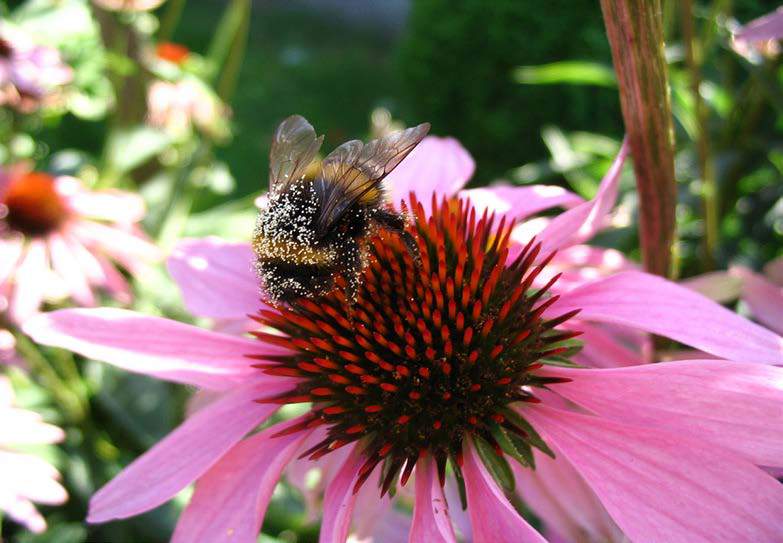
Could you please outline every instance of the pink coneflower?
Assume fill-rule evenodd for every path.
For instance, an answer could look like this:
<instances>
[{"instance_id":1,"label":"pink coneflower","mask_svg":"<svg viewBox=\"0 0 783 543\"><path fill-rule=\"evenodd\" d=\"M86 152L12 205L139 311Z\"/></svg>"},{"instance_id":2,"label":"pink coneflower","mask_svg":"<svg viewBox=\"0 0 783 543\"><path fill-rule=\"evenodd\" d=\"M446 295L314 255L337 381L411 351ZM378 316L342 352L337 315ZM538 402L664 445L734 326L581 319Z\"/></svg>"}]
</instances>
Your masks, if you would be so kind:
<instances>
[{"instance_id":1,"label":"pink coneflower","mask_svg":"<svg viewBox=\"0 0 783 543\"><path fill-rule=\"evenodd\" d=\"M52 100L61 86L72 80L72 69L64 63L58 51L51 47L34 44L29 36L5 23L0 23L0 105L8 105L25 112L30 112Z\"/></svg>"},{"instance_id":2,"label":"pink coneflower","mask_svg":"<svg viewBox=\"0 0 783 543\"><path fill-rule=\"evenodd\" d=\"M221 139L229 135L226 120L228 109L207 85L193 77L187 76L178 81L172 82L159 80L152 83L148 89L147 102L148 113L147 120L150 125L163 129L175 136L183 137L190 134L194 128L214 138Z\"/></svg>"},{"instance_id":3,"label":"pink coneflower","mask_svg":"<svg viewBox=\"0 0 783 543\"><path fill-rule=\"evenodd\" d=\"M14 396L10 382L4 377L0 377L0 510L4 511L10 518L22 524L34 532L43 532L46 528L45 521L35 508L33 502L49 505L58 505L67 501L67 493L58 481L59 475L55 468L43 460L35 456L14 450L18 446L56 443L64 439L64 434L60 428L44 423L38 414L15 407L13 402Z\"/></svg>"},{"instance_id":4,"label":"pink coneflower","mask_svg":"<svg viewBox=\"0 0 783 543\"><path fill-rule=\"evenodd\" d=\"M38 342L67 348L130 370L211 390L215 399L199 408L177 429L108 484L92 500L88 521L101 522L135 515L164 503L193 481L196 491L179 521L173 541L256 541L273 490L286 466L300 457L325 470L321 541L341 542L368 517L353 511L383 511L391 488L415 496L410 541L456 541L452 510L464 534L476 542L544 541L507 499L514 492L510 464L527 474L539 453L567 459L622 532L634 541L776 541L783 533L783 488L757 465L780 465L783 461L783 371L765 364L783 364L782 339L684 288L634 270L585 281L556 295L557 276L540 282L551 262L550 251L582 242L605 223L626 151L624 147L593 201L580 203L550 221L536 239L520 247L512 243L510 221L547 206L527 187L499 198L515 204L495 216L478 212L468 199L441 198L444 192L458 190L468 168L456 169L447 177L414 177L417 194L409 197L412 220L409 231L417 237L422 264L415 264L399 239L390 235L375 239L356 302L349 305L339 290L316 301L304 300L278 311L259 302L249 253L239 245L189 242L174 267L188 303L224 320L250 313L262 326L248 339L115 309L64 310L34 318L24 328ZM726 360L685 361L617 369L580 369L551 365L573 354L577 326L606 323L664 335ZM311 403L306 414L253 433L281 404ZM465 484L467 517L450 489Z\"/></svg>"},{"instance_id":5,"label":"pink coneflower","mask_svg":"<svg viewBox=\"0 0 783 543\"><path fill-rule=\"evenodd\" d=\"M132 272L158 256L156 248L146 240L137 225L144 213L144 204L138 196L114 190L88 191L77 179L65 176L54 177L46 173L26 170L21 166L0 172L0 310L8 309L9 318L18 323L36 311L47 296L65 294L81 305L94 305L93 287L101 287L121 301L128 301L130 292L126 281L115 267L115 261Z\"/></svg>"}]
</instances>

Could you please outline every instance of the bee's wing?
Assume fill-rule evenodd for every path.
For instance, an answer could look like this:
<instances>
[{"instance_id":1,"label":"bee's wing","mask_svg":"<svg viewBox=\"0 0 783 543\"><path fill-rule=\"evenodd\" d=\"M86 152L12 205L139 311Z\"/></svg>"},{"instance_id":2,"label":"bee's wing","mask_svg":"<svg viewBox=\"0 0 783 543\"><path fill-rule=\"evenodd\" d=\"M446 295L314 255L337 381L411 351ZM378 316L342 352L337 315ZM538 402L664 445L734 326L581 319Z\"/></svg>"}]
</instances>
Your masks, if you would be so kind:
<instances>
[{"instance_id":1,"label":"bee's wing","mask_svg":"<svg viewBox=\"0 0 783 543\"><path fill-rule=\"evenodd\" d=\"M314 129L304 117L297 115L292 115L281 122L276 131L273 140L270 155L270 167L269 184L270 192L277 193L284 191L288 184L301 178L319 150L323 140L323 136L317 137Z\"/></svg>"},{"instance_id":2,"label":"bee's wing","mask_svg":"<svg viewBox=\"0 0 783 543\"><path fill-rule=\"evenodd\" d=\"M324 197L316 226L316 234L321 237L335 224L339 221L345 211L357 202L375 203L381 195L380 183L401 162L428 133L430 126L427 122L415 127L396 132L372 141L365 145L356 140L347 142L336 149L325 158L322 164L321 178L325 184L323 193Z\"/></svg>"}]
</instances>

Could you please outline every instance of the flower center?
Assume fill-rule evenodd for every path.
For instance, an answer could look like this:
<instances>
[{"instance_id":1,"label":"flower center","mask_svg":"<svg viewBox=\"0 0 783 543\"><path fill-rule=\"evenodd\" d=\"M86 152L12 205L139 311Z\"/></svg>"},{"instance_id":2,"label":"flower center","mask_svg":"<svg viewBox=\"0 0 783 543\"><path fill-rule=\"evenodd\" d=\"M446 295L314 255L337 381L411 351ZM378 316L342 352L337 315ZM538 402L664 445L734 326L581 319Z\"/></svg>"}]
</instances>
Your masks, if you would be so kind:
<instances>
[{"instance_id":1,"label":"flower center","mask_svg":"<svg viewBox=\"0 0 783 543\"><path fill-rule=\"evenodd\" d=\"M0 216L11 229L30 236L43 236L56 229L68 216L68 210L65 203L56 190L55 179L46 173L36 172L31 172L17 176L12 180L0 202Z\"/></svg>"},{"instance_id":2,"label":"flower center","mask_svg":"<svg viewBox=\"0 0 783 543\"><path fill-rule=\"evenodd\" d=\"M6 59L11 57L13 53L13 48L9 41L1 37L0 38L0 58Z\"/></svg>"},{"instance_id":3,"label":"flower center","mask_svg":"<svg viewBox=\"0 0 783 543\"><path fill-rule=\"evenodd\" d=\"M449 457L460 464L463 440L468 436L481 439L503 455L499 436L529 444L532 428L508 407L515 402L536 401L533 389L556 381L532 374L544 359L563 353L563 344L579 333L554 330L576 312L547 320L542 313L556 300L547 293L557 277L538 290L531 285L549 258L537 263L541 246L531 243L507 266L510 229L502 219L496 229L492 215L478 218L469 203L453 200L433 203L432 216L426 219L422 205L414 200L414 222L407 228L417 239L421 260L416 263L399 236L383 233L372 240L356 303L350 304L339 289L317 300L301 299L278 312L262 311L257 320L283 334L255 333L261 340L289 347L296 354L258 357L266 362L258 365L265 373L298 378L297 388L283 395L262 400L280 403L314 402L312 417L293 430L325 424L328 437L305 453L316 458L349 443L362 439L367 462L361 471L360 485L378 463L384 460L384 492L402 468L403 485L423 451L433 455L443 475Z\"/></svg>"}]
</instances>

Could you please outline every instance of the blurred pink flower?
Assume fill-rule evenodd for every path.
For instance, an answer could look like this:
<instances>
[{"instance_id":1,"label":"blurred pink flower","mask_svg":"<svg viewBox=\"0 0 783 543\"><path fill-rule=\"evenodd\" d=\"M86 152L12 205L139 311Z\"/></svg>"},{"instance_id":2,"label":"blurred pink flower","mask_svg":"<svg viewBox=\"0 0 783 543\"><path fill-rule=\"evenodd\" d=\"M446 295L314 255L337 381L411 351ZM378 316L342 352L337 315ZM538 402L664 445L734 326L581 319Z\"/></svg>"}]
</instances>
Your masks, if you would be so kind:
<instances>
[{"instance_id":1,"label":"blurred pink flower","mask_svg":"<svg viewBox=\"0 0 783 543\"><path fill-rule=\"evenodd\" d=\"M146 11L155 9L164 3L166 0L92 0L96 5L104 9L112 11L126 11L130 12L141 11Z\"/></svg>"},{"instance_id":2,"label":"blurred pink flower","mask_svg":"<svg viewBox=\"0 0 783 543\"><path fill-rule=\"evenodd\" d=\"M173 541L255 541L274 488L287 464L300 482L307 460L293 460L304 453L322 470L323 512L320 541L345 542L351 528L367 537L399 537L389 519L408 526L377 488L402 485L413 472L415 482L399 490L414 497L409 541L456 541L455 530L476 542L544 541L509 502L485 463L495 454L511 454L497 440L501 434L519 451L554 449L555 461L535 451L541 471L567 470L562 484L540 487L535 509L555 529L561 507L574 505L580 534L607 538L620 534L637 541L776 541L783 535L783 488L759 467L783 464L783 368L783 339L683 287L632 269L612 273L600 253L588 251L578 258L598 264L598 279L583 278L559 290L556 276L539 283L551 263L549 251L582 244L607 223L626 150L624 146L594 199L586 203L566 192L540 186L459 192L463 203L432 198L455 194L472 174L473 162L457 142L429 137L389 178L394 198L406 197L419 235L422 264L417 267L396 237L376 242L356 306L348 308L340 292L281 311L261 303L249 246L212 240L186 242L169 264L189 309L202 316L241 322L249 313L264 325L250 338L204 330L186 324L115 309L64 310L37 316L24 329L39 343L61 346L120 367L211 391L212 395L178 428L93 496L88 521L99 522L136 515L164 503L193 481L196 491L179 521ZM603 369L582 369L541 365L538 361L566 353L561 343L585 326L584 351L632 364L600 328L606 324L666 336L723 359L686 361ZM508 239L515 236L497 220L524 220L532 214L558 204L570 207L539 230L536 242L520 247ZM313 401L311 412L252 434L281 404ZM467 492L467 515L455 504L453 475L444 470L447 456L454 471L459 465ZM525 498L542 479L527 480L534 472L513 462ZM470 197L493 201L494 221L474 213Z\"/></svg>"},{"instance_id":3,"label":"blurred pink flower","mask_svg":"<svg viewBox=\"0 0 783 543\"><path fill-rule=\"evenodd\" d=\"M0 105L8 105L25 112L30 112L55 99L60 87L72 80L72 69L64 63L58 51L51 47L34 44L29 36L2 21L0 25Z\"/></svg>"},{"instance_id":4,"label":"blurred pink flower","mask_svg":"<svg viewBox=\"0 0 783 543\"><path fill-rule=\"evenodd\" d=\"M12 333L6 329L0 328L0 366L5 365L20 365L20 360L17 355L16 350L16 342Z\"/></svg>"},{"instance_id":5,"label":"blurred pink flower","mask_svg":"<svg viewBox=\"0 0 783 543\"><path fill-rule=\"evenodd\" d=\"M117 262L132 273L143 269L146 264L159 257L158 250L143 236L138 224L144 213L144 204L139 196L115 190L89 191L76 178L64 176L54 177L42 172L28 171L22 165L0 171L0 311L7 310L10 319L18 324L35 312L47 296L65 294L79 304L89 306L95 303L93 287L102 287L120 301L127 302L130 298L129 286L112 261Z\"/></svg>"},{"instance_id":6,"label":"blurred pink flower","mask_svg":"<svg viewBox=\"0 0 783 543\"><path fill-rule=\"evenodd\" d=\"M751 61L758 61L760 56L769 57L776 56L780 51L779 41L783 36L783 6L778 9L749 23L734 30L732 34L732 48L739 54Z\"/></svg>"},{"instance_id":7,"label":"blurred pink flower","mask_svg":"<svg viewBox=\"0 0 783 543\"><path fill-rule=\"evenodd\" d=\"M226 123L228 109L206 85L195 78L186 77L176 82L156 81L150 85L147 98L148 120L150 125L163 129L178 137L187 136L195 128L216 139L225 138L228 134L228 127Z\"/></svg>"},{"instance_id":8,"label":"blurred pink flower","mask_svg":"<svg viewBox=\"0 0 783 543\"><path fill-rule=\"evenodd\" d=\"M17 445L50 444L62 441L64 434L61 429L43 422L42 418L36 413L15 407L13 403L14 397L10 382L4 377L0 377L0 510L4 511L10 518L22 524L34 532L43 532L46 528L46 522L34 507L33 502L49 505L59 505L67 500L67 493L58 481L60 477L56 469L45 461L33 455L13 450Z\"/></svg>"}]
</instances>

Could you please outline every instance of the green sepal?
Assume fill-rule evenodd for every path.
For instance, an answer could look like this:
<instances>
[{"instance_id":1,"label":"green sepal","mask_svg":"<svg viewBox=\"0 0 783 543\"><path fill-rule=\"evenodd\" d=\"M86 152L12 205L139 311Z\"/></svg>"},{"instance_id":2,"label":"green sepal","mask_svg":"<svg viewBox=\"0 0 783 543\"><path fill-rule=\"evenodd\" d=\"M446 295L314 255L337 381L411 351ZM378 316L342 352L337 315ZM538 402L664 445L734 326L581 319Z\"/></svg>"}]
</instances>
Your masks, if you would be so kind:
<instances>
[{"instance_id":1,"label":"green sepal","mask_svg":"<svg viewBox=\"0 0 783 543\"><path fill-rule=\"evenodd\" d=\"M512 424L523 430L527 434L529 443L549 456L554 459L555 455L538 433L523 417L511 409L505 409L502 413L507 419Z\"/></svg>"},{"instance_id":2,"label":"green sepal","mask_svg":"<svg viewBox=\"0 0 783 543\"><path fill-rule=\"evenodd\" d=\"M563 356L561 352L561 355L557 355L537 360L537 362L547 365L560 367L577 368L582 366L574 362L567 357Z\"/></svg>"},{"instance_id":3,"label":"green sepal","mask_svg":"<svg viewBox=\"0 0 783 543\"><path fill-rule=\"evenodd\" d=\"M450 462L457 483L458 491L462 509L463 511L467 510L467 499L465 483L463 475L461 469L457 463L452 458Z\"/></svg>"},{"instance_id":4,"label":"green sepal","mask_svg":"<svg viewBox=\"0 0 783 543\"><path fill-rule=\"evenodd\" d=\"M516 460L522 465L535 470L535 461L531 446L523 437L499 425L492 428L492 433L504 452Z\"/></svg>"},{"instance_id":5,"label":"green sepal","mask_svg":"<svg viewBox=\"0 0 783 543\"><path fill-rule=\"evenodd\" d=\"M513 493L515 490L515 478L506 458L502 455L498 455L494 448L485 440L478 436L474 436L473 440L480 458L483 463L499 486L507 493Z\"/></svg>"}]
</instances>

